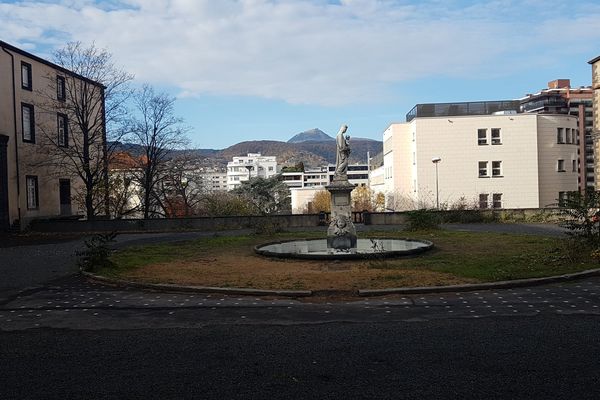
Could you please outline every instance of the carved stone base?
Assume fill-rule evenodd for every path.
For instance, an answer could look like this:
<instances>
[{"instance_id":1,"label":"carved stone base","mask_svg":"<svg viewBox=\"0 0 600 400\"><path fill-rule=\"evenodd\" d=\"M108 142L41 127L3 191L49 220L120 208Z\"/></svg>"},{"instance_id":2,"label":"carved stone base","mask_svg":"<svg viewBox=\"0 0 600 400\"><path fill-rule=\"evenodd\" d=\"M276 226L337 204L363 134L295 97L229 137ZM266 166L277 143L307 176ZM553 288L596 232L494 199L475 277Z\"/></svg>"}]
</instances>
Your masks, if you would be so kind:
<instances>
[{"instance_id":1,"label":"carved stone base","mask_svg":"<svg viewBox=\"0 0 600 400\"><path fill-rule=\"evenodd\" d=\"M352 221L351 204L351 193L355 186L346 180L334 180L331 185L325 187L331 194L331 221L327 233L327 246L331 249L349 251L356 248L357 239L355 226Z\"/></svg>"}]
</instances>

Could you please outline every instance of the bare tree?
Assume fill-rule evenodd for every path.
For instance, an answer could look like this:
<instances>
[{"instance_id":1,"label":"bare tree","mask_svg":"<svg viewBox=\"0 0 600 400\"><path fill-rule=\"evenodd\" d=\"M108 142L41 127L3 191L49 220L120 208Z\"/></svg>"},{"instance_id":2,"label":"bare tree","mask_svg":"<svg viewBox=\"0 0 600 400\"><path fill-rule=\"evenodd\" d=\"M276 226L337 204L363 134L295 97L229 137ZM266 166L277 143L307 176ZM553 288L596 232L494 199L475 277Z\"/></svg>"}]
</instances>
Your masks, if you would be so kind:
<instances>
[{"instance_id":1,"label":"bare tree","mask_svg":"<svg viewBox=\"0 0 600 400\"><path fill-rule=\"evenodd\" d=\"M106 49L100 49L93 44L86 47L80 42L72 42L54 53L54 63L64 68L47 76L48 89L40 92L45 100L45 104L39 104L42 110L56 117L54 124L50 118L46 118L50 123L39 124L39 128L43 135L45 154L37 164L51 164L58 173L64 176L78 177L83 183L83 189L73 197L78 198L85 207L87 219L92 219L99 214L109 214L109 195L108 162L113 149L123 131L120 127L126 113L125 103L131 94L129 83L134 77L113 64L111 55Z\"/></svg>"},{"instance_id":2,"label":"bare tree","mask_svg":"<svg viewBox=\"0 0 600 400\"><path fill-rule=\"evenodd\" d=\"M187 128L183 126L183 119L174 116L174 98L165 93L156 93L151 86L145 85L134 95L134 102L137 114L130 120L130 133L129 138L131 142L141 146L144 152L140 160L140 164L136 170L139 171L137 178L140 186L141 194L141 209L144 218L160 216L165 208L161 205L160 188L166 176L165 171L169 159L173 150L182 148L189 142L185 135Z\"/></svg>"},{"instance_id":3,"label":"bare tree","mask_svg":"<svg viewBox=\"0 0 600 400\"><path fill-rule=\"evenodd\" d=\"M189 152L184 151L166 162L162 172L162 177L159 181L157 192L158 201L166 216L173 217L181 216L186 217L198 214L198 207L207 189L199 169L195 162L196 158Z\"/></svg>"}]
</instances>

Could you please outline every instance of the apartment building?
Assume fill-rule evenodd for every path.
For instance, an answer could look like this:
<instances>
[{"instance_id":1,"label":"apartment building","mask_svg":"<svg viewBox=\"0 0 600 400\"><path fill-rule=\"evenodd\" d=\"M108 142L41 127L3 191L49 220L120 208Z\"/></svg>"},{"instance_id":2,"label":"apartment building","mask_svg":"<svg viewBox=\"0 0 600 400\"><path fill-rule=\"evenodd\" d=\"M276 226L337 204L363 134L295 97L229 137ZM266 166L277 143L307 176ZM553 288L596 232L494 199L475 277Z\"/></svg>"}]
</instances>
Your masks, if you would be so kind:
<instances>
[{"instance_id":1,"label":"apartment building","mask_svg":"<svg viewBox=\"0 0 600 400\"><path fill-rule=\"evenodd\" d=\"M233 160L227 164L227 189L232 190L240 186L241 183L255 177L265 178L269 178L277 174L277 162L275 156L263 156L259 153L249 153L245 156L233 157Z\"/></svg>"},{"instance_id":2,"label":"apartment building","mask_svg":"<svg viewBox=\"0 0 600 400\"><path fill-rule=\"evenodd\" d=\"M222 171L217 169L200 169L195 171L201 182L203 189L209 192L227 191L228 187L228 176L226 171Z\"/></svg>"},{"instance_id":3,"label":"apartment building","mask_svg":"<svg viewBox=\"0 0 600 400\"><path fill-rule=\"evenodd\" d=\"M569 114L578 118L578 175L579 188L582 190L595 188L595 154L594 150L593 125L592 88L583 86L573 88L569 79L557 79L548 83L548 88L534 94L528 94L520 100L520 112L547 114Z\"/></svg>"},{"instance_id":4,"label":"apartment building","mask_svg":"<svg viewBox=\"0 0 600 400\"><path fill-rule=\"evenodd\" d=\"M308 205L313 199L316 193L321 190L325 190L325 186L329 185L333 180L335 169L335 165L330 164L318 168L295 172L285 172L281 173L283 181L290 187L291 199L292 213L296 214L304 212ZM348 166L347 174L349 182L357 186L369 186L369 170L370 166L367 164L354 164Z\"/></svg>"},{"instance_id":5,"label":"apartment building","mask_svg":"<svg viewBox=\"0 0 600 400\"><path fill-rule=\"evenodd\" d=\"M596 154L600 154L600 148L598 140L600 136L600 56L599 56L589 61L592 67L592 96L593 102L592 106L593 112L592 135L594 142L594 149ZM600 160L597 160L597 164L595 169L596 175L595 177L597 182L600 182Z\"/></svg>"},{"instance_id":6,"label":"apartment building","mask_svg":"<svg viewBox=\"0 0 600 400\"><path fill-rule=\"evenodd\" d=\"M578 189L577 154L577 118L569 115L518 113L508 107L502 111L504 101L470 104L458 103L463 109L494 110L492 114L454 115L447 113L447 106L437 108L444 115L436 116L434 112L428 112L425 117L412 112L407 115L407 122L391 124L384 133L384 159L383 170L387 209L398 211L423 207L437 207L437 202L450 205L463 202L482 208L539 208L554 204L569 191L574 191ZM426 109L435 110L435 106Z\"/></svg>"},{"instance_id":7,"label":"apartment building","mask_svg":"<svg viewBox=\"0 0 600 400\"><path fill-rule=\"evenodd\" d=\"M335 165L331 164L318 168L304 170L306 171L281 172L283 182L287 184L290 189L301 188L321 188L329 184L333 181L335 170ZM369 186L369 164L354 164L348 166L347 174L349 182L358 186Z\"/></svg>"},{"instance_id":8,"label":"apartment building","mask_svg":"<svg viewBox=\"0 0 600 400\"><path fill-rule=\"evenodd\" d=\"M52 153L52 147L66 149L73 146L80 136L77 130L63 111L70 100L67 83L77 82L94 87L103 100L103 86L32 54L4 42L0 41L0 134L0 231L9 229L10 225L24 227L33 218L65 216L80 212L79 203L74 201L82 186L81 180L57 162L53 165L47 162ZM95 112L100 123L99 127L104 133L103 101L99 99Z\"/></svg>"}]
</instances>

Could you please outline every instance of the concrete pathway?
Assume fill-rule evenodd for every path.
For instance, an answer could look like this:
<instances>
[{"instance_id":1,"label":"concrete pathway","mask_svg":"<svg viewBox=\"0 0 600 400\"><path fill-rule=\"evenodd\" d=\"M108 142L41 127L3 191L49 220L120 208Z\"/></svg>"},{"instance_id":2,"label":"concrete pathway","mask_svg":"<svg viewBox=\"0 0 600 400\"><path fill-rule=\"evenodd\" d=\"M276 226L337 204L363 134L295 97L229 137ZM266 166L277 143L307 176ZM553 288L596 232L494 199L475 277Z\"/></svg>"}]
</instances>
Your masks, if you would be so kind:
<instances>
[{"instance_id":1,"label":"concrete pathway","mask_svg":"<svg viewBox=\"0 0 600 400\"><path fill-rule=\"evenodd\" d=\"M378 322L434 320L451 318L528 317L543 315L575 315L600 316L600 276L580 281L529 288L405 296L400 295L333 302L323 299L296 300L210 294L168 293L115 288L88 282L79 275L59 280L46 287L26 293L0 303L0 330L8 331L35 328L104 329L125 329L183 327L197 327L209 324L303 324L336 322Z\"/></svg>"}]
</instances>

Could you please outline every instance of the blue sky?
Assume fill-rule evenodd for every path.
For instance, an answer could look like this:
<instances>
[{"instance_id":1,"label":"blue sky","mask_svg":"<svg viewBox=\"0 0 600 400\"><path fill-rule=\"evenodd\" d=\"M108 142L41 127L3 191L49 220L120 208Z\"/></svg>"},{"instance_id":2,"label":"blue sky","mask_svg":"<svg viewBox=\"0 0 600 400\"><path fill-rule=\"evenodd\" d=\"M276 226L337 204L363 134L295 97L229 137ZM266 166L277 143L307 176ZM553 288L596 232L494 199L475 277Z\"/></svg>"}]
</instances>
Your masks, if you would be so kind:
<instances>
[{"instance_id":1,"label":"blue sky","mask_svg":"<svg viewBox=\"0 0 600 400\"><path fill-rule=\"evenodd\" d=\"M541 90L552 79L570 78L573 86L588 86L591 80L591 68L586 62L600 54L600 1L519 0L477 1L439 0L407 1L383 0L61 0L57 1L0 1L0 39L44 57L67 42L77 40L107 48L114 56L116 63L136 76L135 84L149 83L178 97L176 112L192 128L189 135L194 147L221 149L244 140L286 140L300 131L318 127L333 136L342 123L348 124L350 136L380 139L388 123L403 121L406 114L416 103L510 99Z\"/></svg>"}]
</instances>

